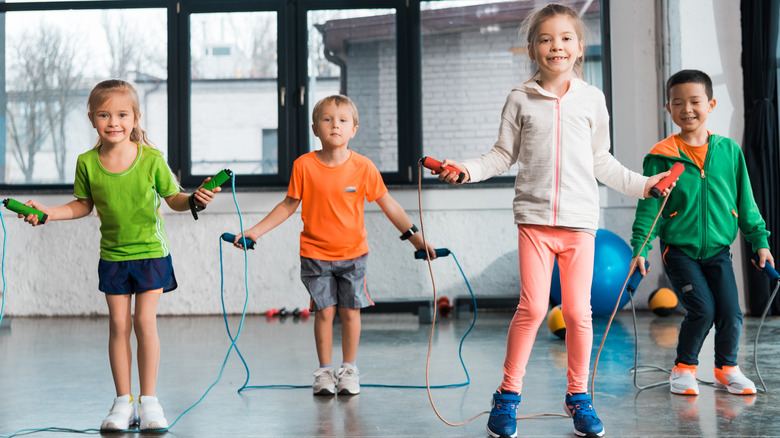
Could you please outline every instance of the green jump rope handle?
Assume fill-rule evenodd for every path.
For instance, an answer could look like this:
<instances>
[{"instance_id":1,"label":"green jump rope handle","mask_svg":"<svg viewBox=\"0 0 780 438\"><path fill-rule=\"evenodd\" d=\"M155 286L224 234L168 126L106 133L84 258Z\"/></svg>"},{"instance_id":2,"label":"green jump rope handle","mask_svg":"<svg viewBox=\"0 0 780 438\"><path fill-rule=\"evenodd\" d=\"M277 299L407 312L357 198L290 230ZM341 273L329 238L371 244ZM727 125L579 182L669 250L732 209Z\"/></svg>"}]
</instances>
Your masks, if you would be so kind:
<instances>
[{"instance_id":1,"label":"green jump rope handle","mask_svg":"<svg viewBox=\"0 0 780 438\"><path fill-rule=\"evenodd\" d=\"M39 220L39 224L45 224L48 218L48 215L32 207L23 204L15 200L10 198L5 198L2 202L5 207L10 210L19 214L26 216L30 214L34 214L38 216Z\"/></svg>"},{"instance_id":2,"label":"green jump rope handle","mask_svg":"<svg viewBox=\"0 0 780 438\"><path fill-rule=\"evenodd\" d=\"M223 169L199 188L204 188L210 191L220 186L227 181L233 176L233 172L229 169ZM195 205L194 200L194 195L190 195L189 200L190 209L194 219L198 221L198 212L203 210L206 206L199 206Z\"/></svg>"},{"instance_id":3,"label":"green jump rope handle","mask_svg":"<svg viewBox=\"0 0 780 438\"><path fill-rule=\"evenodd\" d=\"M229 169L223 169L208 181L204 183L202 187L208 190L212 190L217 187L221 186L221 185L229 180L233 175L232 171Z\"/></svg>"}]
</instances>

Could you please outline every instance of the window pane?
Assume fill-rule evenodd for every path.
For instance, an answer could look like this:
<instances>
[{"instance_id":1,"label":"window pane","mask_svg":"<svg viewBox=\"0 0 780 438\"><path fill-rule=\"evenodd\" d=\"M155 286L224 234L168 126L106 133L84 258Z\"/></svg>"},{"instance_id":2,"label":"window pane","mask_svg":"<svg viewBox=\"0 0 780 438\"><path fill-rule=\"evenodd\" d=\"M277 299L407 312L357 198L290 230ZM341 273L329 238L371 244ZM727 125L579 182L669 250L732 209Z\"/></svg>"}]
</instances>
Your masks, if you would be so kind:
<instances>
[{"instance_id":1,"label":"window pane","mask_svg":"<svg viewBox=\"0 0 780 438\"><path fill-rule=\"evenodd\" d=\"M359 129L354 139L350 141L349 148L371 159L381 172L393 172L398 170L398 139L396 45L396 26L395 9L373 9L369 10L317 10L308 12L309 57L308 114L310 123L311 111L318 100L329 95L338 93L348 95L357 107L359 115ZM321 149L319 140L309 131L309 150Z\"/></svg>"},{"instance_id":2,"label":"window pane","mask_svg":"<svg viewBox=\"0 0 780 438\"><path fill-rule=\"evenodd\" d=\"M526 42L520 40L519 29L522 20L538 6L535 2L497 1L425 1L421 3L423 102L423 136L424 154L438 159L449 158L460 160L477 157L488 151L496 141L501 112L507 96L513 87L526 81L532 75ZM603 89L601 54L600 5L598 1L588 2L566 2L576 9L589 5L583 17L587 30L586 60L584 72L586 81ZM514 175L517 169L514 165L505 175ZM429 172L424 172L425 177L432 177Z\"/></svg>"},{"instance_id":3,"label":"window pane","mask_svg":"<svg viewBox=\"0 0 780 438\"><path fill-rule=\"evenodd\" d=\"M162 9L134 9L27 12L11 12L0 14L0 18L5 26L5 85L0 98L3 102L5 135L0 136L0 184L65 184L73 182L77 155L96 145L97 135L86 116L88 95L94 85L104 79L120 77L135 82L141 102L141 124L159 149L167 153L167 62L166 11Z\"/></svg>"},{"instance_id":4,"label":"window pane","mask_svg":"<svg viewBox=\"0 0 780 438\"><path fill-rule=\"evenodd\" d=\"M278 171L276 134L278 130L277 77L277 14L273 12L248 12L244 13L226 13L194 14L190 17L191 39L191 173L195 175L212 175L225 167L242 174L274 174Z\"/></svg>"}]
</instances>

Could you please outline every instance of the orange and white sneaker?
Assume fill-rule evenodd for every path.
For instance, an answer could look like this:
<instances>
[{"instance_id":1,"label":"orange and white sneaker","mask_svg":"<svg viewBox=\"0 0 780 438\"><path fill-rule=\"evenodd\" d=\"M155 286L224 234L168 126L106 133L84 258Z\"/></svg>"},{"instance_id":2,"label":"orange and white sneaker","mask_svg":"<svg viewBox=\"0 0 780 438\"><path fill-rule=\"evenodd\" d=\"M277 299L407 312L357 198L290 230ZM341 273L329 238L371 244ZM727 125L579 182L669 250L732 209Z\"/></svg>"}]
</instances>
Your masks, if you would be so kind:
<instances>
[{"instance_id":1,"label":"orange and white sneaker","mask_svg":"<svg viewBox=\"0 0 780 438\"><path fill-rule=\"evenodd\" d=\"M670 389L671 393L682 395L693 395L695 396L699 394L698 384L696 378L696 365L690 365L679 363L672 369L670 377Z\"/></svg>"},{"instance_id":2,"label":"orange and white sneaker","mask_svg":"<svg viewBox=\"0 0 780 438\"><path fill-rule=\"evenodd\" d=\"M719 388L727 389L730 394L751 395L756 394L756 389L755 384L742 373L738 366L723 366L722 368L714 367L714 377L715 375L714 385Z\"/></svg>"}]
</instances>

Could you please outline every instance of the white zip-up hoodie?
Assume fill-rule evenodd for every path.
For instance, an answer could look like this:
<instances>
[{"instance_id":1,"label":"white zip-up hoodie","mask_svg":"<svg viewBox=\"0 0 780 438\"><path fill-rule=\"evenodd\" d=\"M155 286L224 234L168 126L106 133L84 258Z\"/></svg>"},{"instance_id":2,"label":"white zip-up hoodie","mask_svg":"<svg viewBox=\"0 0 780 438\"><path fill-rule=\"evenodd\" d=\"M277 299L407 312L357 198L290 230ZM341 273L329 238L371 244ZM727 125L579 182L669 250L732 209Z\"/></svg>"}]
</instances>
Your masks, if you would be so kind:
<instances>
[{"instance_id":1,"label":"white zip-up hoodie","mask_svg":"<svg viewBox=\"0 0 780 438\"><path fill-rule=\"evenodd\" d=\"M512 89L504 106L497 141L491 150L480 157L463 162L470 175L470 182L477 182L505 173L513 164L518 163L513 209L516 223L591 229L598 230L599 212L599 197L596 179L611 188L630 196L642 199L647 177L627 169L609 152L610 146L608 116L604 95L599 89L574 77L567 92L560 98L542 88L534 79Z\"/></svg>"}]
</instances>

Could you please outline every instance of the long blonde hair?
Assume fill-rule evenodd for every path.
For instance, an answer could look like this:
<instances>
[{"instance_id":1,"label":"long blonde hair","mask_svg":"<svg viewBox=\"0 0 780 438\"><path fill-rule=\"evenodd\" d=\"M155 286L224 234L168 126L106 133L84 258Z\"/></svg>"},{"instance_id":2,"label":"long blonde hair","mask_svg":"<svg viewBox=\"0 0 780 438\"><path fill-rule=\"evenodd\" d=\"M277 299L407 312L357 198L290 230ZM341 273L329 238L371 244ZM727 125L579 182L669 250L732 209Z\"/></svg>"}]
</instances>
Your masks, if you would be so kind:
<instances>
[{"instance_id":1,"label":"long blonde hair","mask_svg":"<svg viewBox=\"0 0 780 438\"><path fill-rule=\"evenodd\" d=\"M116 95L121 94L131 99L134 116L135 126L130 135L130 140L133 142L153 146L146 133L140 126L139 121L141 114L138 94L135 88L130 82L120 79L110 79L101 82L96 85L90 93L88 100L88 116L93 125L95 124L94 115L95 111L110 98ZM99 147L101 144L99 137L97 143L94 147Z\"/></svg>"},{"instance_id":2,"label":"long blonde hair","mask_svg":"<svg viewBox=\"0 0 780 438\"><path fill-rule=\"evenodd\" d=\"M583 51L583 56L577 59L573 67L574 76L584 79L583 67L584 59L586 29L584 23L580 17L578 12L569 6L552 3L536 10L523 21L520 30L521 37L524 35L528 44L529 54L534 50L537 44L539 33L539 29L542 23L556 16L561 15L568 17L571 21L574 28ZM540 70L536 61L531 60L533 73L531 78L538 79L540 74Z\"/></svg>"}]
</instances>

